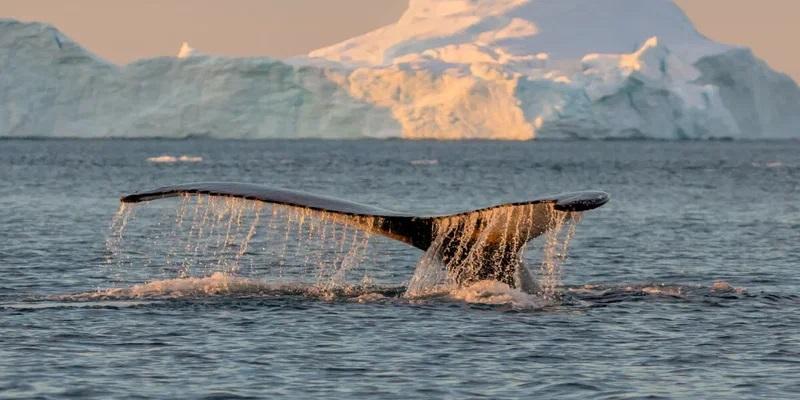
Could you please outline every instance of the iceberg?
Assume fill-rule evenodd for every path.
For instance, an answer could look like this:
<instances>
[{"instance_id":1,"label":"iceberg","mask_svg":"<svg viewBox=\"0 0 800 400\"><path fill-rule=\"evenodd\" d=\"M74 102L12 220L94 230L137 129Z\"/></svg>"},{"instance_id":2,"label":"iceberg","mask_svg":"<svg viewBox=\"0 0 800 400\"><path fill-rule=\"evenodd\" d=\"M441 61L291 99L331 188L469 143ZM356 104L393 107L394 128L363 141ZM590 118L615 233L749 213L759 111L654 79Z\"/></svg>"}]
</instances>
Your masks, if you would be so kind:
<instances>
[{"instance_id":1,"label":"iceberg","mask_svg":"<svg viewBox=\"0 0 800 400\"><path fill-rule=\"evenodd\" d=\"M378 136L397 129L397 125L385 110L355 99L326 77L324 69L307 66L295 66L270 58L226 58L195 54L185 57L162 57L142 60L123 66L111 64L90 53L49 25L0 19L0 137L155 137L276 138L295 137L336 138Z\"/></svg>"},{"instance_id":2,"label":"iceberg","mask_svg":"<svg viewBox=\"0 0 800 400\"><path fill-rule=\"evenodd\" d=\"M196 49L195 49L189 45L189 43L184 41L181 46L176 57L179 58L187 58L196 55Z\"/></svg>"},{"instance_id":3,"label":"iceberg","mask_svg":"<svg viewBox=\"0 0 800 400\"><path fill-rule=\"evenodd\" d=\"M746 48L714 42L700 34L679 7L669 0L410 0L408 10L393 24L300 57L283 60L268 58L229 58L198 54L185 42L178 57L160 57L118 66L98 58L49 25L0 19L0 136L149 137L288 138L329 138L396 137L420 139L645 138L674 139L733 138L800 138L800 87L789 77L773 70Z\"/></svg>"}]
</instances>

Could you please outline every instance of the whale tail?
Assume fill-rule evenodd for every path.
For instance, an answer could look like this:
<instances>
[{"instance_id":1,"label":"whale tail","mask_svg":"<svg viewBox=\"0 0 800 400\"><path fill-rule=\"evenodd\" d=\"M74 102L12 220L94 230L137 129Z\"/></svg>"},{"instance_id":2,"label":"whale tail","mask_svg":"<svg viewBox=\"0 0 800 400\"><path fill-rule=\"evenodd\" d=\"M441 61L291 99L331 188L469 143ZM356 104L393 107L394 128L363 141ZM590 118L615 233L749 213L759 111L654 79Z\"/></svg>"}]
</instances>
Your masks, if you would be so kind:
<instances>
[{"instance_id":1,"label":"whale tail","mask_svg":"<svg viewBox=\"0 0 800 400\"><path fill-rule=\"evenodd\" d=\"M239 198L299 208L335 216L336 222L395 239L432 254L445 265L452 280L458 285L465 285L478 280L493 279L527 291L534 291L533 284L521 262L521 253L526 243L552 228L557 219L602 206L610 199L605 192L593 191L577 192L539 198L527 201L503 204L447 215L416 216L334 198L297 191L251 184L210 182L168 186L127 195L120 199L125 203L135 203L191 194Z\"/></svg>"}]
</instances>

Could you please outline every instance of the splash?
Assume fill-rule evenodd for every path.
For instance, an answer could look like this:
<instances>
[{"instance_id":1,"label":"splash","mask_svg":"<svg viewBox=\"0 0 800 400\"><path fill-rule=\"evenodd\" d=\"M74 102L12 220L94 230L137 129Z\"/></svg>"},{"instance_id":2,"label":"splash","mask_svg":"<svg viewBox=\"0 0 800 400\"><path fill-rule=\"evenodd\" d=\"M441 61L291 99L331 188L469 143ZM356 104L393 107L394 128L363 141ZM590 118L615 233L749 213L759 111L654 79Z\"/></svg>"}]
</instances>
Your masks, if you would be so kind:
<instances>
[{"instance_id":1,"label":"splash","mask_svg":"<svg viewBox=\"0 0 800 400\"><path fill-rule=\"evenodd\" d=\"M481 281L444 293L424 298L408 298L404 296L405 286L351 286L331 291L324 291L313 285L268 282L257 278L249 278L217 272L209 276L192 278L174 278L150 281L121 288L101 289L87 292L27 299L17 302L0 302L0 309L30 309L76 307L136 307L166 300L218 297L220 301L295 296L328 301L370 304L434 304L451 301L498 307L505 310L545 312L578 311L595 307L628 302L655 301L675 301L691 303L712 304L751 299L770 302L785 301L796 303L798 297L793 294L760 292L754 294L743 288L737 288L724 281L715 281L710 285L655 283L589 284L558 288L561 292L558 301L552 301L533 294L526 293L499 282L489 280Z\"/></svg>"},{"instance_id":2,"label":"splash","mask_svg":"<svg viewBox=\"0 0 800 400\"><path fill-rule=\"evenodd\" d=\"M52 296L47 300L74 302L111 301L188 299L214 297L235 297L246 298L289 295L311 297L326 300L349 300L361 303L376 302L398 297L398 287L375 288L354 286L340 287L334 290L321 290L318 286L295 283L283 283L267 282L261 279L244 277L221 272L215 272L209 276L201 277L176 278L155 280L126 287L104 289L62 296Z\"/></svg>"},{"instance_id":3,"label":"splash","mask_svg":"<svg viewBox=\"0 0 800 400\"><path fill-rule=\"evenodd\" d=\"M711 291L715 293L728 293L743 294L747 292L746 289L732 286L731 284L725 281L721 280L717 280L712 283L711 287Z\"/></svg>"},{"instance_id":4,"label":"splash","mask_svg":"<svg viewBox=\"0 0 800 400\"><path fill-rule=\"evenodd\" d=\"M110 266L114 264L118 265L122 263L124 259L124 255L121 246L124 238L124 234L129 221L134 217L136 208L134 204L121 203L112 220L106 240L106 250L107 248L106 264Z\"/></svg>"},{"instance_id":5,"label":"splash","mask_svg":"<svg viewBox=\"0 0 800 400\"><path fill-rule=\"evenodd\" d=\"M460 215L440 220L435 226L434 241L417 265L407 291L408 297L423 297L456 290L487 278L529 292L535 292L546 299L554 299L561 281L561 265L566 258L568 246L575 232L575 228L580 219L580 213L558 211L550 204L528 204L493 208L465 215ZM544 235L538 282L534 280L524 263L524 254L529 240L542 234Z\"/></svg>"},{"instance_id":6,"label":"splash","mask_svg":"<svg viewBox=\"0 0 800 400\"><path fill-rule=\"evenodd\" d=\"M296 282L316 285L322 290L334 290L357 283L368 284L367 273L356 274L356 267L362 264L371 241L371 231L378 218L347 216L301 208L257 202L242 199L196 195L182 195L173 209L174 216L168 218L170 206L137 219L137 229L131 234L130 224L134 219L133 207L124 203L113 219L107 243L109 258L107 265L118 272L127 272L129 277L116 280L122 284L154 278L153 272L158 271L157 278L199 278L221 273L232 276L254 277L271 282ZM168 229L162 229L165 223L169 224Z\"/></svg>"},{"instance_id":7,"label":"splash","mask_svg":"<svg viewBox=\"0 0 800 400\"><path fill-rule=\"evenodd\" d=\"M516 309L540 309L550 305L547 301L537 296L522 292L521 290L512 288L501 282L485 280L487 281L478 281L471 285L461 288L455 289L449 294L450 298L472 304L503 305L509 305Z\"/></svg>"},{"instance_id":8,"label":"splash","mask_svg":"<svg viewBox=\"0 0 800 400\"><path fill-rule=\"evenodd\" d=\"M374 265L382 256L373 254L376 242L380 251L390 247L380 241L390 240L374 233L385 232L385 220L376 216L349 215L230 197L185 194L169 201L155 203L136 212L133 206L124 202L113 219L107 243L112 280L116 285L129 288L140 282L169 281L173 279L204 279L217 273L278 284L302 284L324 294L356 288L380 287L391 274L385 271L394 269ZM521 292L533 293L548 300L556 299L561 281L561 265L581 214L558 211L549 203L505 205L436 219L432 225L431 244L416 265L405 294L408 298L445 295L485 280L496 281ZM532 274L525 265L526 243L539 235L542 251L538 269Z\"/></svg>"},{"instance_id":9,"label":"splash","mask_svg":"<svg viewBox=\"0 0 800 400\"><path fill-rule=\"evenodd\" d=\"M538 294L545 299L555 299L558 294L557 290L562 281L562 271L561 266L566 259L569 245L575 233L577 225L580 221L581 217L581 213L566 212L562 212L551 210L550 226L544 235L544 240L543 257L539 269Z\"/></svg>"},{"instance_id":10,"label":"splash","mask_svg":"<svg viewBox=\"0 0 800 400\"><path fill-rule=\"evenodd\" d=\"M107 238L106 245L108 249L116 251L119 250L119 245L122 240L123 235L129 219L134 215L135 205L128 203L120 203L120 205L112 220L110 228L110 232Z\"/></svg>"},{"instance_id":11,"label":"splash","mask_svg":"<svg viewBox=\"0 0 800 400\"><path fill-rule=\"evenodd\" d=\"M531 233L541 221L535 221L537 209L550 206L538 205L529 205L502 207L441 219L435 225L434 241L421 259L409 284L408 296L424 296L432 293L451 290L490 277L503 282L510 286L516 286L516 282L508 280L513 278L513 273L508 273L520 263L521 250Z\"/></svg>"},{"instance_id":12,"label":"splash","mask_svg":"<svg viewBox=\"0 0 800 400\"><path fill-rule=\"evenodd\" d=\"M124 288L113 288L63 297L62 300L75 300L92 301L114 299L155 299L172 298L203 297L219 295L268 293L272 290L279 290L279 288L266 285L258 281L219 272L215 272L211 276L192 278L178 278L153 281Z\"/></svg>"}]
</instances>

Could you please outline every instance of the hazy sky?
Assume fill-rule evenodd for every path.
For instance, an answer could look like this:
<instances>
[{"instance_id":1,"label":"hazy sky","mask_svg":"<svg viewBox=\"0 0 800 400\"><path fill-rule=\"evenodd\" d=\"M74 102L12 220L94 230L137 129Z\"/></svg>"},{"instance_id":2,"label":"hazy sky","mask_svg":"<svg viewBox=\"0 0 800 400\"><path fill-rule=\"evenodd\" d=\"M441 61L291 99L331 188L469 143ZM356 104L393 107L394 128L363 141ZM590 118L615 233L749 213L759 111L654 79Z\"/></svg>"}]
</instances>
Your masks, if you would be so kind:
<instances>
[{"instance_id":1,"label":"hazy sky","mask_svg":"<svg viewBox=\"0 0 800 400\"><path fill-rule=\"evenodd\" d=\"M239 56L267 55L279 57L306 53L310 50L340 41L396 20L406 7L406 0L99 0L0 0L0 16L49 22L98 55L118 63L126 63L137 58L176 54L182 41L187 41L201 52ZM676 0L703 33L719 41L750 46L774 67L793 76L800 82L800 56L796 39L800 37L800 0Z\"/></svg>"}]
</instances>

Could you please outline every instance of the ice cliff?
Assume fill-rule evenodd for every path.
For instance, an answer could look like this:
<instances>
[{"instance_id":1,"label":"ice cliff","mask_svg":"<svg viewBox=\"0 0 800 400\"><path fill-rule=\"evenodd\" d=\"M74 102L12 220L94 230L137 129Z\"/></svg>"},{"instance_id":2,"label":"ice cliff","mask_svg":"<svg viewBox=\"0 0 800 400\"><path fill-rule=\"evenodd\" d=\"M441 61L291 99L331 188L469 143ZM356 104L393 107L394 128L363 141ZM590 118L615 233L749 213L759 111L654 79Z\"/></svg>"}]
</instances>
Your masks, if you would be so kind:
<instances>
[{"instance_id":1,"label":"ice cliff","mask_svg":"<svg viewBox=\"0 0 800 400\"><path fill-rule=\"evenodd\" d=\"M182 137L194 135L221 137L389 137L455 139L471 138L526 139L541 137L763 138L800 138L800 89L792 79L771 69L747 49L715 43L699 34L681 10L670 0L411 0L407 12L394 24L292 60L214 57L181 50L181 57L161 57L118 66L100 60L48 25L0 20L0 136L33 136L126 137L149 136Z\"/></svg>"},{"instance_id":2,"label":"ice cliff","mask_svg":"<svg viewBox=\"0 0 800 400\"><path fill-rule=\"evenodd\" d=\"M170 137L207 136L225 138L305 137L339 138L389 134L399 130L388 111L355 99L335 83L326 78L325 70L309 66L291 66L278 60L263 58L240 59L206 56L164 57L142 60L121 67L101 61L49 25L0 20L0 136L89 137Z\"/></svg>"}]
</instances>

